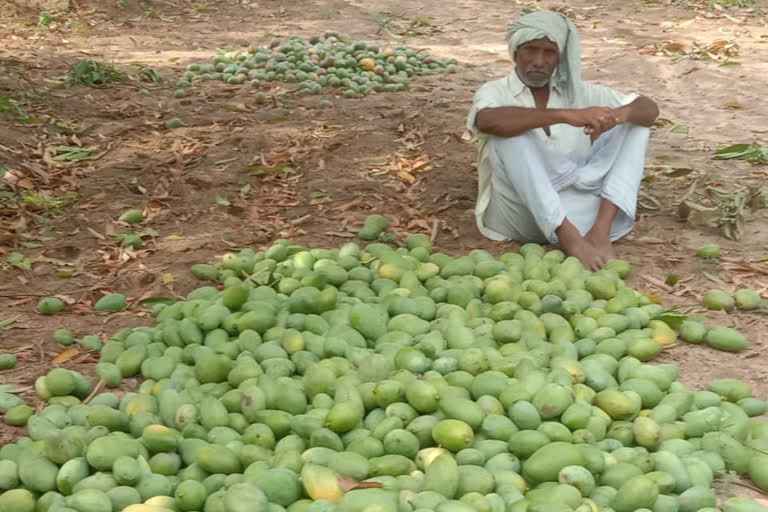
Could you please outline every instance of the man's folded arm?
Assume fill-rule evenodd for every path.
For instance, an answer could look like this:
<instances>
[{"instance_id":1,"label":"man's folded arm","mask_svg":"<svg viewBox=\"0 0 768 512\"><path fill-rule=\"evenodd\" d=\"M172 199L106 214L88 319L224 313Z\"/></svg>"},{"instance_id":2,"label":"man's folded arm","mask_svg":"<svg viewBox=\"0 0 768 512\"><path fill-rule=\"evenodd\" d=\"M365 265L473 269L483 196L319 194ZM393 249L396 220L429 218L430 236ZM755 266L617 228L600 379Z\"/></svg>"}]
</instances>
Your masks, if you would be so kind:
<instances>
[{"instance_id":1,"label":"man's folded arm","mask_svg":"<svg viewBox=\"0 0 768 512\"><path fill-rule=\"evenodd\" d=\"M478 130L486 134L502 137L515 137L533 129L542 128L561 123L566 123L566 111L562 109L544 109L506 106L502 107L485 108L478 112L475 119L475 125Z\"/></svg>"}]
</instances>

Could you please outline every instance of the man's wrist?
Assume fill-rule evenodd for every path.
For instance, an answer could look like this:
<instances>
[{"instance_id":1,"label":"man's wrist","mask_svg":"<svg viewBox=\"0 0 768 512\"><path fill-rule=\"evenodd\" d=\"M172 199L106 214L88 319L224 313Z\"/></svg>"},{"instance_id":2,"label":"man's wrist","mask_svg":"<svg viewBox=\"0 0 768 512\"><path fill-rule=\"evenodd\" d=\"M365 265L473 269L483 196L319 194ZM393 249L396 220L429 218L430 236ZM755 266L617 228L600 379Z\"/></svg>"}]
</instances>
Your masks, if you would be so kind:
<instances>
[{"instance_id":1,"label":"man's wrist","mask_svg":"<svg viewBox=\"0 0 768 512\"><path fill-rule=\"evenodd\" d=\"M615 109L615 115L617 120L617 124L623 124L629 122L630 110L630 105L626 105Z\"/></svg>"},{"instance_id":2,"label":"man's wrist","mask_svg":"<svg viewBox=\"0 0 768 512\"><path fill-rule=\"evenodd\" d=\"M574 111L571 109L553 109L552 112L555 117L554 121L557 121L551 124L572 124L572 118L570 114Z\"/></svg>"}]
</instances>

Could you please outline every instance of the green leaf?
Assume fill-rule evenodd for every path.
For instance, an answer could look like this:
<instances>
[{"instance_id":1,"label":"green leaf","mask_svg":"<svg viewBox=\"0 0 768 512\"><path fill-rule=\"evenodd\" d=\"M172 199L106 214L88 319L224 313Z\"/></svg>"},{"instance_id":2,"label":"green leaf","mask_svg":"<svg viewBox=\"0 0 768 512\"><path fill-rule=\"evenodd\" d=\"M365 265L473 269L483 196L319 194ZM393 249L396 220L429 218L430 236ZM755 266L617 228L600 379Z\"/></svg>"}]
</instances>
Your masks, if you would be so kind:
<instances>
[{"instance_id":1,"label":"green leaf","mask_svg":"<svg viewBox=\"0 0 768 512\"><path fill-rule=\"evenodd\" d=\"M159 232L154 229L150 228L146 228L143 232L137 233L137 236L142 237L146 237L146 236L154 238L156 238L160 236Z\"/></svg>"},{"instance_id":2,"label":"green leaf","mask_svg":"<svg viewBox=\"0 0 768 512\"><path fill-rule=\"evenodd\" d=\"M679 167L677 168L669 168L664 172L664 176L667 177L674 178L686 176L694 171L692 168Z\"/></svg>"},{"instance_id":3,"label":"green leaf","mask_svg":"<svg viewBox=\"0 0 768 512\"><path fill-rule=\"evenodd\" d=\"M19 252L13 252L9 253L5 259L5 264L24 270L31 270L31 263L29 259L23 254Z\"/></svg>"},{"instance_id":4,"label":"green leaf","mask_svg":"<svg viewBox=\"0 0 768 512\"><path fill-rule=\"evenodd\" d=\"M384 232L386 233L381 233L378 238L378 242L379 241L383 243L389 243L395 241L397 238L397 234L392 232Z\"/></svg>"},{"instance_id":5,"label":"green leaf","mask_svg":"<svg viewBox=\"0 0 768 512\"><path fill-rule=\"evenodd\" d=\"M764 147L758 144L735 144L714 152L712 158L722 160L733 159L744 160L754 164L768 162L768 147Z\"/></svg>"},{"instance_id":6,"label":"green leaf","mask_svg":"<svg viewBox=\"0 0 768 512\"><path fill-rule=\"evenodd\" d=\"M707 271L702 271L702 275L706 278L716 283L720 284L724 284L724 280L720 277Z\"/></svg>"},{"instance_id":7,"label":"green leaf","mask_svg":"<svg viewBox=\"0 0 768 512\"><path fill-rule=\"evenodd\" d=\"M319 190L313 190L310 194L310 198L314 199L318 199L328 197L328 195L325 191Z\"/></svg>"},{"instance_id":8,"label":"green leaf","mask_svg":"<svg viewBox=\"0 0 768 512\"><path fill-rule=\"evenodd\" d=\"M673 329L678 329L684 320L688 319L688 316L682 313L675 311L667 311L660 315L659 319L666 323Z\"/></svg>"},{"instance_id":9,"label":"green leaf","mask_svg":"<svg viewBox=\"0 0 768 512\"><path fill-rule=\"evenodd\" d=\"M678 123L674 123L669 129L668 131L673 133L688 134L690 131L690 126L683 124Z\"/></svg>"},{"instance_id":10,"label":"green leaf","mask_svg":"<svg viewBox=\"0 0 768 512\"><path fill-rule=\"evenodd\" d=\"M36 248L42 247L42 244L33 242L19 241L19 245L25 248L33 249Z\"/></svg>"},{"instance_id":11,"label":"green leaf","mask_svg":"<svg viewBox=\"0 0 768 512\"><path fill-rule=\"evenodd\" d=\"M216 203L220 206L224 207L228 207L231 206L231 202L226 199L222 197L217 195L216 198Z\"/></svg>"},{"instance_id":12,"label":"green leaf","mask_svg":"<svg viewBox=\"0 0 768 512\"><path fill-rule=\"evenodd\" d=\"M20 315L14 315L4 320L0 321L0 328L8 326L16 322L20 317Z\"/></svg>"},{"instance_id":13,"label":"green leaf","mask_svg":"<svg viewBox=\"0 0 768 512\"><path fill-rule=\"evenodd\" d=\"M254 175L259 175L282 172L289 173L295 172L293 168L288 167L286 163L281 163L271 166L249 166L246 170L249 174Z\"/></svg>"},{"instance_id":14,"label":"green leaf","mask_svg":"<svg viewBox=\"0 0 768 512\"><path fill-rule=\"evenodd\" d=\"M677 275L673 274L668 274L665 279L664 283L670 286L673 286L677 283L679 279Z\"/></svg>"},{"instance_id":15,"label":"green leaf","mask_svg":"<svg viewBox=\"0 0 768 512\"><path fill-rule=\"evenodd\" d=\"M251 188L251 184L247 184L242 187L241 186L240 193L242 195L246 195L250 192Z\"/></svg>"},{"instance_id":16,"label":"green leaf","mask_svg":"<svg viewBox=\"0 0 768 512\"><path fill-rule=\"evenodd\" d=\"M739 158L750 153L754 150L754 144L735 144L719 150L713 154L713 158L720 159L726 159Z\"/></svg>"},{"instance_id":17,"label":"green leaf","mask_svg":"<svg viewBox=\"0 0 768 512\"><path fill-rule=\"evenodd\" d=\"M175 303L178 301L174 298L170 297L156 296L158 297L150 297L139 301L139 305L143 307L151 306L157 304L163 304L170 305Z\"/></svg>"}]
</instances>

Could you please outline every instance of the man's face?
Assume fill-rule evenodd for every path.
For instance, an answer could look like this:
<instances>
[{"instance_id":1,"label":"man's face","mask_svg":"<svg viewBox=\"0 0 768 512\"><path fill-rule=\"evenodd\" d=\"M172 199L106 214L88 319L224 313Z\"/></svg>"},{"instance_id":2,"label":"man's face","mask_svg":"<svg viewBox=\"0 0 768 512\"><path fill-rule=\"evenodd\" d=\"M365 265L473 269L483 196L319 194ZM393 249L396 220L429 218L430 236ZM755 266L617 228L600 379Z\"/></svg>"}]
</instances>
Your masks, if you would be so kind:
<instances>
[{"instance_id":1,"label":"man's face","mask_svg":"<svg viewBox=\"0 0 768 512\"><path fill-rule=\"evenodd\" d=\"M558 64L558 49L557 44L545 37L544 38L533 40L519 46L516 51L514 58L517 74L523 83L529 87L534 88L539 88L547 85Z\"/></svg>"}]
</instances>

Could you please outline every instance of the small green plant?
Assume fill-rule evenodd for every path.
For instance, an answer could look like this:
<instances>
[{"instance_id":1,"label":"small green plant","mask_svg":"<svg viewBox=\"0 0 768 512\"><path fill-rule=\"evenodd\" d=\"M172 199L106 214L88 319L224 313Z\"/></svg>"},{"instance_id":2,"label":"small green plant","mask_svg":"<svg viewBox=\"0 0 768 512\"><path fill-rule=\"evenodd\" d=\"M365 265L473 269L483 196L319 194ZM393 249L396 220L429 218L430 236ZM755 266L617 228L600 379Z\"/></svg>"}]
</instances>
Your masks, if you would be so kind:
<instances>
[{"instance_id":1,"label":"small green plant","mask_svg":"<svg viewBox=\"0 0 768 512\"><path fill-rule=\"evenodd\" d=\"M0 118L13 119L23 122L27 121L31 119L19 102L14 99L9 95L0 96Z\"/></svg>"},{"instance_id":2,"label":"small green plant","mask_svg":"<svg viewBox=\"0 0 768 512\"><path fill-rule=\"evenodd\" d=\"M138 79L143 82L147 82L158 83L162 81L158 73L152 67L146 66L142 66L139 70L137 74Z\"/></svg>"},{"instance_id":3,"label":"small green plant","mask_svg":"<svg viewBox=\"0 0 768 512\"><path fill-rule=\"evenodd\" d=\"M89 25L78 20L70 20L69 25L73 32L77 35L84 37L88 34L89 29Z\"/></svg>"},{"instance_id":4,"label":"small green plant","mask_svg":"<svg viewBox=\"0 0 768 512\"><path fill-rule=\"evenodd\" d=\"M19 197L22 203L29 205L33 210L43 211L43 215L47 217L57 217L63 213L62 208L78 198L77 193L71 192L66 193L59 196L51 196L44 192L39 192L35 190L22 191Z\"/></svg>"},{"instance_id":5,"label":"small green plant","mask_svg":"<svg viewBox=\"0 0 768 512\"><path fill-rule=\"evenodd\" d=\"M729 7L746 8L751 8L756 6L755 0L710 0L710 6L717 5Z\"/></svg>"},{"instance_id":6,"label":"small green plant","mask_svg":"<svg viewBox=\"0 0 768 512\"><path fill-rule=\"evenodd\" d=\"M116 7L122 9L123 9L126 7L127 3L127 1L125 0L117 0L116 3Z\"/></svg>"},{"instance_id":7,"label":"small green plant","mask_svg":"<svg viewBox=\"0 0 768 512\"><path fill-rule=\"evenodd\" d=\"M753 164L757 164L768 163L768 146L763 146L757 143L748 144L743 143L729 146L719 150L713 154L712 158L720 160L729 160L733 159L746 161Z\"/></svg>"},{"instance_id":8,"label":"small green plant","mask_svg":"<svg viewBox=\"0 0 768 512\"><path fill-rule=\"evenodd\" d=\"M26 190L16 191L3 187L0 190L0 208L11 210L16 210L27 208L49 218L56 217L63 213L62 208L78 198L77 192L68 192L61 195L54 195L47 191Z\"/></svg>"},{"instance_id":9,"label":"small green plant","mask_svg":"<svg viewBox=\"0 0 768 512\"><path fill-rule=\"evenodd\" d=\"M31 262L28 257L21 253L16 251L8 253L4 260L0 261L0 268L7 270L15 267L21 270L25 270L27 271L31 270L32 266Z\"/></svg>"},{"instance_id":10,"label":"small green plant","mask_svg":"<svg viewBox=\"0 0 768 512\"><path fill-rule=\"evenodd\" d=\"M53 20L51 15L47 11L43 11L39 14L38 21L38 27L43 28L48 28L51 24Z\"/></svg>"},{"instance_id":11,"label":"small green plant","mask_svg":"<svg viewBox=\"0 0 768 512\"><path fill-rule=\"evenodd\" d=\"M85 85L93 87L98 87L107 85L113 83L120 82L121 78L121 74L114 66L91 60L77 60L71 67L65 81L65 86L70 87L76 85Z\"/></svg>"}]
</instances>

